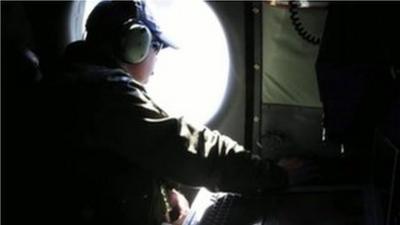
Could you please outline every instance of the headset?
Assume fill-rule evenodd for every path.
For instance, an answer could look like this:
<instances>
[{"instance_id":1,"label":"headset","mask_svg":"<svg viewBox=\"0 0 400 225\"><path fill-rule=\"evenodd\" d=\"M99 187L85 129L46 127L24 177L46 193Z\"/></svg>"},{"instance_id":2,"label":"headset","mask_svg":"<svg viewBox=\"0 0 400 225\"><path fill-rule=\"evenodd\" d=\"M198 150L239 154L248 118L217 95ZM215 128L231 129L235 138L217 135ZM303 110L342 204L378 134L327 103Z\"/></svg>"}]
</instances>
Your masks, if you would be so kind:
<instances>
[{"instance_id":1,"label":"headset","mask_svg":"<svg viewBox=\"0 0 400 225\"><path fill-rule=\"evenodd\" d=\"M147 57L153 42L153 36L151 30L141 20L141 16L146 17L142 1L137 0L126 2L121 2L105 1L98 4L89 16L86 26L88 36L86 40L88 40L89 34L93 33L93 42L101 45L110 44L111 51L105 54L111 54L118 59L126 63L135 64L143 62Z\"/></svg>"},{"instance_id":2,"label":"headset","mask_svg":"<svg viewBox=\"0 0 400 225\"><path fill-rule=\"evenodd\" d=\"M152 42L152 35L150 30L144 25L137 23L132 19L130 19L123 24L127 27L121 36L119 41L120 41L118 49L119 53L118 55L120 59L128 63L132 64L136 64L142 62L148 55Z\"/></svg>"}]
</instances>

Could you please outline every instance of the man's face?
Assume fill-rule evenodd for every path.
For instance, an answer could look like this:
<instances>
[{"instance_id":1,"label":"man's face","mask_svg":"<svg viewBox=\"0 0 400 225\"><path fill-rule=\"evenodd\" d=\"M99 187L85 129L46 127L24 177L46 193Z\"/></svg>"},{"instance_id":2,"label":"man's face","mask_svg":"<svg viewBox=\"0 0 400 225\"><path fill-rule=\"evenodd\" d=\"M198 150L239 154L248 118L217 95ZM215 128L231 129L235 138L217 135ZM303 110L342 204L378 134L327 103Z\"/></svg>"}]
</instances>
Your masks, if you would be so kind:
<instances>
[{"instance_id":1,"label":"man's face","mask_svg":"<svg viewBox=\"0 0 400 225\"><path fill-rule=\"evenodd\" d=\"M152 45L146 58L141 62L137 64L129 64L124 67L127 71L127 72L131 74L135 80L143 84L147 84L151 75L153 74L154 67L156 62L158 52L162 49L163 45L162 43L156 42L152 42Z\"/></svg>"},{"instance_id":2,"label":"man's face","mask_svg":"<svg viewBox=\"0 0 400 225\"><path fill-rule=\"evenodd\" d=\"M149 82L149 77L153 74L154 66L156 62L158 51L153 48L152 47L149 51L148 56L141 62L137 64L126 65L125 69L126 68L127 72L131 74L135 80L143 84L147 84L148 80Z\"/></svg>"},{"instance_id":3,"label":"man's face","mask_svg":"<svg viewBox=\"0 0 400 225\"><path fill-rule=\"evenodd\" d=\"M152 48L151 47L148 57L141 63L142 68L142 72L141 75L140 80L137 80L143 84L147 84L151 75L153 74L154 67L157 59L157 52Z\"/></svg>"}]
</instances>

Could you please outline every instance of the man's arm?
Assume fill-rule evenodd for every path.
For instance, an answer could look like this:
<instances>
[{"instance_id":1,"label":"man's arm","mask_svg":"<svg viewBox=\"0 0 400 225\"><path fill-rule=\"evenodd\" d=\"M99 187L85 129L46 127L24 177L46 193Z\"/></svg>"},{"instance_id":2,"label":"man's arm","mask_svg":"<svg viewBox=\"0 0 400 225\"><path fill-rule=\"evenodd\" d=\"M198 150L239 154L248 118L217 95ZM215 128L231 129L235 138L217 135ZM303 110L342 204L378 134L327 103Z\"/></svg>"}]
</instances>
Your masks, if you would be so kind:
<instances>
[{"instance_id":1,"label":"man's arm","mask_svg":"<svg viewBox=\"0 0 400 225\"><path fill-rule=\"evenodd\" d=\"M230 138L204 127L196 127L186 122L182 119L164 116L154 104L142 96L140 92L131 92L124 98L119 98L102 113L98 119L97 140L101 140L101 145L114 149L134 163L147 170L151 171L156 175L163 177L185 184L195 186L205 186L213 190L248 192L260 190L277 188L285 186L287 182L286 172L280 167L269 161L263 160L238 144Z\"/></svg>"}]
</instances>

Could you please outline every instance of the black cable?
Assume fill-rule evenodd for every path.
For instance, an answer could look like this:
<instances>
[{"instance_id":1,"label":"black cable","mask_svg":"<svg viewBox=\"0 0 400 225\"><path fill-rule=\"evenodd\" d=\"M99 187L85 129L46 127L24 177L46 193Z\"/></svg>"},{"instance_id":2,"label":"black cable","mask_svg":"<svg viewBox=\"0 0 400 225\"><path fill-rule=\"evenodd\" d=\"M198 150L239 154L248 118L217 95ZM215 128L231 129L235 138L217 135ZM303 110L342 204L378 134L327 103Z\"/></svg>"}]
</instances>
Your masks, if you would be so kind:
<instances>
[{"instance_id":1,"label":"black cable","mask_svg":"<svg viewBox=\"0 0 400 225\"><path fill-rule=\"evenodd\" d=\"M295 30L301 38L314 45L318 45L320 42L321 38L315 35L308 32L305 28L299 17L299 10L298 12L300 2L298 1L289 1L289 6L290 18L293 26Z\"/></svg>"}]
</instances>

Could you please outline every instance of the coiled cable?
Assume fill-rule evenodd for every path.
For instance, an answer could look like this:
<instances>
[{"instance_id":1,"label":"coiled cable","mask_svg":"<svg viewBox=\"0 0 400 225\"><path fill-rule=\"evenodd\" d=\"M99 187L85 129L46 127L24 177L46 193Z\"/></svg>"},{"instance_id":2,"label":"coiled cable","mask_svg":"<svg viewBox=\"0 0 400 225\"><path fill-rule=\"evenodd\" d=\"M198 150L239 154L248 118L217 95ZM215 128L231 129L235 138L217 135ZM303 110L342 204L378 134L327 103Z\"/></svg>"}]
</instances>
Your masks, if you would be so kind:
<instances>
[{"instance_id":1,"label":"coiled cable","mask_svg":"<svg viewBox=\"0 0 400 225\"><path fill-rule=\"evenodd\" d=\"M319 45L321 38L316 35L312 34L306 30L303 24L300 19L299 14L299 6L300 2L298 1L289 1L289 6L290 18L293 26L295 30L301 38L310 43L314 45Z\"/></svg>"}]
</instances>

